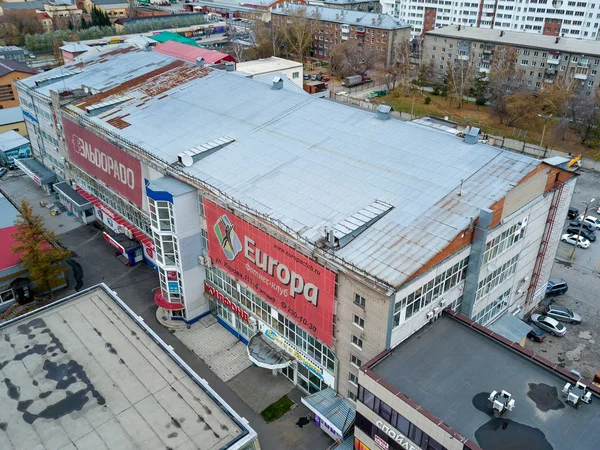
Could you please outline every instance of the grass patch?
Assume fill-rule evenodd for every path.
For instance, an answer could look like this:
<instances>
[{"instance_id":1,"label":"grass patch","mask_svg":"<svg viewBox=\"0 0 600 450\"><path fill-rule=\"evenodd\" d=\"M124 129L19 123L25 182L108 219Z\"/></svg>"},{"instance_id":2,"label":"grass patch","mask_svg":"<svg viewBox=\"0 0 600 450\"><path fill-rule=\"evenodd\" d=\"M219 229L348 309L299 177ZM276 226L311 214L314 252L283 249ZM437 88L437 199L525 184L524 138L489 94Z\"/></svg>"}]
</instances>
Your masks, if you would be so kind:
<instances>
[{"instance_id":1,"label":"grass patch","mask_svg":"<svg viewBox=\"0 0 600 450\"><path fill-rule=\"evenodd\" d=\"M295 403L286 395L270 405L261 412L260 415L265 421L265 422L269 423L279 418L292 409Z\"/></svg>"}]
</instances>

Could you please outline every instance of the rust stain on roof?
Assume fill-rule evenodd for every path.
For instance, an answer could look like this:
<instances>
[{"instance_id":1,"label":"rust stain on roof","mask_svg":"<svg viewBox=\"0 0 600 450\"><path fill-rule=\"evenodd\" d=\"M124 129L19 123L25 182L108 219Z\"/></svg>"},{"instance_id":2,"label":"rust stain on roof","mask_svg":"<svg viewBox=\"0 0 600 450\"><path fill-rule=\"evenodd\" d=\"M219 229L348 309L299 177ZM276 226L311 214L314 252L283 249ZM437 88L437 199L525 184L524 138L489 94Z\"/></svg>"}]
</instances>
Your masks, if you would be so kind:
<instances>
[{"instance_id":1,"label":"rust stain on roof","mask_svg":"<svg viewBox=\"0 0 600 450\"><path fill-rule=\"evenodd\" d=\"M87 98L80 102L76 106L82 109L101 102L113 96L121 96L132 92L137 91L148 97L153 97L160 95L169 90L193 80L203 77L210 73L211 69L203 67L199 67L183 61L176 60L164 66L132 79L119 84L115 87Z\"/></svg>"},{"instance_id":2,"label":"rust stain on roof","mask_svg":"<svg viewBox=\"0 0 600 450\"><path fill-rule=\"evenodd\" d=\"M131 124L123 120L123 117L125 117L129 114L122 116L113 118L108 120L107 123L119 129L122 129L126 128L131 125Z\"/></svg>"}]
</instances>

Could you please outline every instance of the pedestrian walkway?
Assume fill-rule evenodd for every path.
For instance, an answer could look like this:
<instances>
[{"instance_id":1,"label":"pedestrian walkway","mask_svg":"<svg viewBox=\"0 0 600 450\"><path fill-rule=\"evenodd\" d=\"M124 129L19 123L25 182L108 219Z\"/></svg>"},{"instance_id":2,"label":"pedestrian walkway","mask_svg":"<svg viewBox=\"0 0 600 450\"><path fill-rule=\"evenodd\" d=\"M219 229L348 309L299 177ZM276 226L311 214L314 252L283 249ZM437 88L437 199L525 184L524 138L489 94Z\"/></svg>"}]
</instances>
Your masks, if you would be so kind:
<instances>
[{"instance_id":1,"label":"pedestrian walkway","mask_svg":"<svg viewBox=\"0 0 600 450\"><path fill-rule=\"evenodd\" d=\"M174 335L188 348L207 364L210 369L223 381L228 381L240 373L252 364L248 357L245 345L218 323L214 316L208 315L193 324L188 328L175 331Z\"/></svg>"},{"instance_id":2,"label":"pedestrian walkway","mask_svg":"<svg viewBox=\"0 0 600 450\"><path fill-rule=\"evenodd\" d=\"M290 392L294 388L294 384L290 381L282 374L273 375L272 371L252 365L233 378L227 383L232 390L237 393L239 397L244 399L245 403L251 407L256 413L260 413L268 406Z\"/></svg>"}]
</instances>

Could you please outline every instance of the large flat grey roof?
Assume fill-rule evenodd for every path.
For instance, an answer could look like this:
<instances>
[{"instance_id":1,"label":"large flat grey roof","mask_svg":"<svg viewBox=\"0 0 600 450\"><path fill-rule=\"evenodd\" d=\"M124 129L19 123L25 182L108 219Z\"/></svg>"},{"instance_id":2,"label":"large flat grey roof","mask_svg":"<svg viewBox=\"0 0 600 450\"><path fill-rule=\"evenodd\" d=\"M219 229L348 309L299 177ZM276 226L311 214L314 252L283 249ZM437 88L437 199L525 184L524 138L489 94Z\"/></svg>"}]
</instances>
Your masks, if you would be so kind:
<instances>
[{"instance_id":1,"label":"large flat grey roof","mask_svg":"<svg viewBox=\"0 0 600 450\"><path fill-rule=\"evenodd\" d=\"M345 10L337 8L331 8L319 6L309 6L294 4L290 4L285 7L272 10L272 14L283 15L290 15L298 11L304 11L305 17L312 18L324 21L358 26L362 26L376 29L393 30L412 27L405 21L395 18L388 14L374 13L352 10Z\"/></svg>"},{"instance_id":2,"label":"large flat grey roof","mask_svg":"<svg viewBox=\"0 0 600 450\"><path fill-rule=\"evenodd\" d=\"M600 403L597 396L590 404L583 404L578 410L566 404L561 391L567 380L489 337L471 329L457 320L443 315L440 319L426 326L398 346L385 358L371 367L371 371L457 431L486 450L514 449L533 450L588 450L600 448ZM515 401L515 409L501 418L494 419L487 397L493 391L507 390Z\"/></svg>"},{"instance_id":3,"label":"large flat grey roof","mask_svg":"<svg viewBox=\"0 0 600 450\"><path fill-rule=\"evenodd\" d=\"M586 55L600 55L600 42L594 40L566 37L560 37L558 43L556 43L557 36L553 36L526 32L507 31L492 29L462 26L460 30L455 24L426 32L426 35L481 41L494 43L500 45L508 45L523 48L536 48L549 51L574 53Z\"/></svg>"},{"instance_id":4,"label":"large flat grey roof","mask_svg":"<svg viewBox=\"0 0 600 450\"><path fill-rule=\"evenodd\" d=\"M229 410L215 401L214 394L197 375L188 370L167 345L155 335L105 287L98 286L0 326L0 371L3 384L0 394L0 449L64 449L87 448L98 450L134 449L216 449L227 448L236 440L252 434L244 431Z\"/></svg>"},{"instance_id":5,"label":"large flat grey roof","mask_svg":"<svg viewBox=\"0 0 600 450\"><path fill-rule=\"evenodd\" d=\"M282 223L294 232L314 243L322 237L325 228L337 225L378 200L392 205L394 209L334 254L392 286L398 286L446 246L470 224L469 216L477 217L481 208L490 208L540 163L535 159L482 144L469 145L456 136L424 126L395 120L379 120L375 113L284 89L280 90L235 73L204 68L205 75L153 97L140 85L115 92L115 96L129 96L134 98L96 116L88 116L74 104L69 110L85 115L87 120L138 146L169 164L177 163L177 154L225 136L233 138L234 142L188 167L177 169L186 175L207 183L259 213ZM117 65L121 55L115 55L113 64Z\"/></svg>"}]
</instances>

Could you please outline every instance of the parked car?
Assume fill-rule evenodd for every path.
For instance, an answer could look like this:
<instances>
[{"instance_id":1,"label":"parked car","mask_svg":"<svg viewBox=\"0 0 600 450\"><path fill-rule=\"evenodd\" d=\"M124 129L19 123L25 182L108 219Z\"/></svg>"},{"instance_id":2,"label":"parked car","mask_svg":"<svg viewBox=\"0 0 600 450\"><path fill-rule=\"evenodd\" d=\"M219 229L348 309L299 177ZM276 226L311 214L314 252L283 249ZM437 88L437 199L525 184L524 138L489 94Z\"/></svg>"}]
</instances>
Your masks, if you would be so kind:
<instances>
[{"instance_id":1,"label":"parked car","mask_svg":"<svg viewBox=\"0 0 600 450\"><path fill-rule=\"evenodd\" d=\"M566 333L566 328L560 323L556 320L550 317L544 315L536 314L532 314L529 320L540 328L548 332L554 336L564 336Z\"/></svg>"},{"instance_id":2,"label":"parked car","mask_svg":"<svg viewBox=\"0 0 600 450\"><path fill-rule=\"evenodd\" d=\"M579 211L575 208L571 207L569 207L568 213L567 215L568 219L574 219L579 215Z\"/></svg>"},{"instance_id":3,"label":"parked car","mask_svg":"<svg viewBox=\"0 0 600 450\"><path fill-rule=\"evenodd\" d=\"M543 332L537 325L533 324L529 324L531 327L531 331L527 334L527 338L532 341L537 342L541 342L545 340L545 335Z\"/></svg>"},{"instance_id":4,"label":"parked car","mask_svg":"<svg viewBox=\"0 0 600 450\"><path fill-rule=\"evenodd\" d=\"M548 297L562 295L568 291L568 285L566 281L562 279L550 279L547 285L546 290L546 296Z\"/></svg>"},{"instance_id":5,"label":"parked car","mask_svg":"<svg viewBox=\"0 0 600 450\"><path fill-rule=\"evenodd\" d=\"M600 227L600 220L593 216L588 216L584 218L583 219L583 215L582 215L578 217L579 221L583 220L584 222L589 224L595 227L595 229L599 229Z\"/></svg>"},{"instance_id":6,"label":"parked car","mask_svg":"<svg viewBox=\"0 0 600 450\"><path fill-rule=\"evenodd\" d=\"M586 222L583 223L583 228L591 232L595 232L596 231L596 227L593 225ZM575 227L579 228L581 226L581 222L578 220L571 222L569 226Z\"/></svg>"},{"instance_id":7,"label":"parked car","mask_svg":"<svg viewBox=\"0 0 600 450\"><path fill-rule=\"evenodd\" d=\"M548 305L546 308L546 315L560 321L566 322L574 324L580 324L582 320L581 321L581 316L575 313L567 308L557 305Z\"/></svg>"},{"instance_id":8,"label":"parked car","mask_svg":"<svg viewBox=\"0 0 600 450\"><path fill-rule=\"evenodd\" d=\"M596 240L596 235L592 232L584 228L581 228L581 236L582 236L591 242L595 242ZM571 226L567 228L566 232L571 234L578 235L580 232L580 228Z\"/></svg>"},{"instance_id":9,"label":"parked car","mask_svg":"<svg viewBox=\"0 0 600 450\"><path fill-rule=\"evenodd\" d=\"M577 247L584 248L588 248L590 244L590 241L581 236L578 237L576 234L564 234L561 238L562 241L572 245L577 245Z\"/></svg>"},{"instance_id":10,"label":"parked car","mask_svg":"<svg viewBox=\"0 0 600 450\"><path fill-rule=\"evenodd\" d=\"M304 74L304 80L310 80L311 77L310 74Z\"/></svg>"},{"instance_id":11,"label":"parked car","mask_svg":"<svg viewBox=\"0 0 600 450\"><path fill-rule=\"evenodd\" d=\"M0 178L2 178L8 171L8 169L4 167L3 167L1 168L0 169Z\"/></svg>"},{"instance_id":12,"label":"parked car","mask_svg":"<svg viewBox=\"0 0 600 450\"><path fill-rule=\"evenodd\" d=\"M324 82L326 82L330 81L330 77L324 76L323 75L322 80Z\"/></svg>"}]
</instances>

